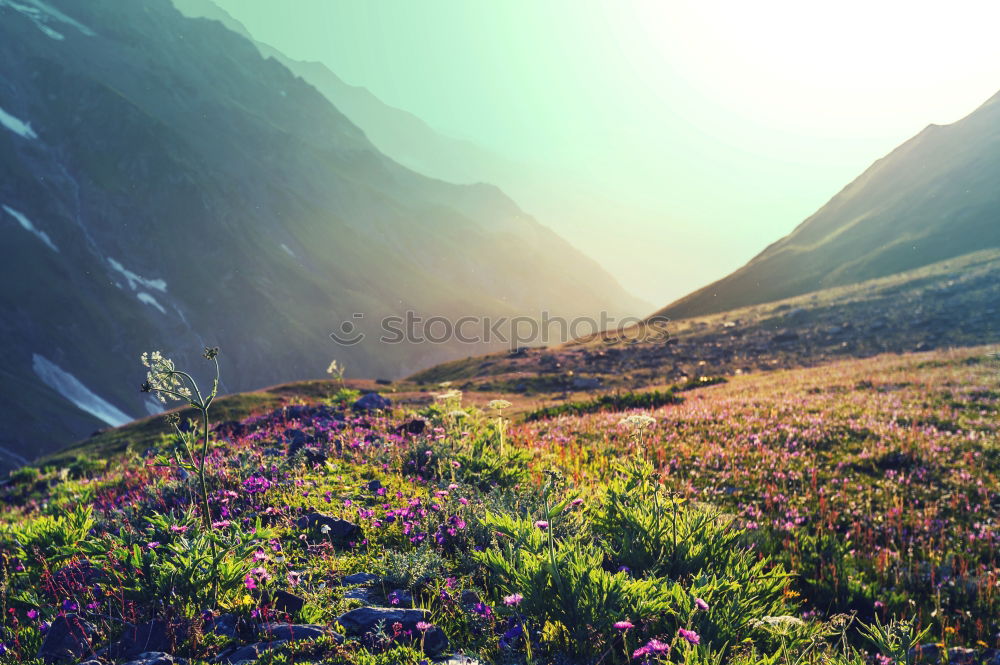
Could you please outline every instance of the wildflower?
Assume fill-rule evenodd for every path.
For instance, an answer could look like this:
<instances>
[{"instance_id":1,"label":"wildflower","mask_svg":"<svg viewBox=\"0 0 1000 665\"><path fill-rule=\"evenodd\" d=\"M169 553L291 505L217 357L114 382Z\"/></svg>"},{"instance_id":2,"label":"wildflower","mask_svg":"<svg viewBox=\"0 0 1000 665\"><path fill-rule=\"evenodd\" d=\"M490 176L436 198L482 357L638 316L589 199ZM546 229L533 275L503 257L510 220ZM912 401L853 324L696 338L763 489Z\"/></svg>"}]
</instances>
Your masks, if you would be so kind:
<instances>
[{"instance_id":1,"label":"wildflower","mask_svg":"<svg viewBox=\"0 0 1000 665\"><path fill-rule=\"evenodd\" d=\"M159 546L161 544L157 541L152 541L146 544L147 549L152 550Z\"/></svg>"},{"instance_id":2,"label":"wildflower","mask_svg":"<svg viewBox=\"0 0 1000 665\"><path fill-rule=\"evenodd\" d=\"M500 410L511 407L512 403L506 400L500 399L496 399L490 401L487 405L490 409Z\"/></svg>"},{"instance_id":3,"label":"wildflower","mask_svg":"<svg viewBox=\"0 0 1000 665\"><path fill-rule=\"evenodd\" d=\"M614 628L621 632L626 632L634 627L634 624L627 620L623 620L614 623Z\"/></svg>"},{"instance_id":4,"label":"wildflower","mask_svg":"<svg viewBox=\"0 0 1000 665\"><path fill-rule=\"evenodd\" d=\"M35 609L29 609L27 612L27 616L28 618L33 620L37 618L39 616L39 612Z\"/></svg>"},{"instance_id":5,"label":"wildflower","mask_svg":"<svg viewBox=\"0 0 1000 665\"><path fill-rule=\"evenodd\" d=\"M576 507L581 506L584 502L585 501L581 498L576 498L571 501L571 506Z\"/></svg>"},{"instance_id":6,"label":"wildflower","mask_svg":"<svg viewBox=\"0 0 1000 665\"><path fill-rule=\"evenodd\" d=\"M694 602L697 609L702 611L706 611L710 608L707 602L700 598L695 598Z\"/></svg>"},{"instance_id":7,"label":"wildflower","mask_svg":"<svg viewBox=\"0 0 1000 665\"><path fill-rule=\"evenodd\" d=\"M324 524L323 526L322 524L320 531L325 535L330 533L331 529L331 528L328 524Z\"/></svg>"},{"instance_id":8,"label":"wildflower","mask_svg":"<svg viewBox=\"0 0 1000 665\"><path fill-rule=\"evenodd\" d=\"M509 606L515 606L520 604L523 599L523 594L515 593L504 597L504 603Z\"/></svg>"},{"instance_id":9,"label":"wildflower","mask_svg":"<svg viewBox=\"0 0 1000 665\"><path fill-rule=\"evenodd\" d=\"M252 590L257 588L256 582L252 575L247 574L244 579L245 586L248 590Z\"/></svg>"},{"instance_id":10,"label":"wildflower","mask_svg":"<svg viewBox=\"0 0 1000 665\"><path fill-rule=\"evenodd\" d=\"M448 416L457 419L461 419L467 417L468 413L462 410L453 410L449 412Z\"/></svg>"},{"instance_id":11,"label":"wildflower","mask_svg":"<svg viewBox=\"0 0 1000 665\"><path fill-rule=\"evenodd\" d=\"M549 522L544 520L539 520L535 522L535 526L541 530L545 530L549 528Z\"/></svg>"},{"instance_id":12,"label":"wildflower","mask_svg":"<svg viewBox=\"0 0 1000 665\"><path fill-rule=\"evenodd\" d=\"M191 399L191 390L182 380L181 376L177 372L173 361L166 358L158 351L141 354L140 359L143 365L148 368L146 380L142 385L142 392L155 392L158 399L165 404L169 399L182 401Z\"/></svg>"},{"instance_id":13,"label":"wildflower","mask_svg":"<svg viewBox=\"0 0 1000 665\"><path fill-rule=\"evenodd\" d=\"M173 533L184 533L188 530L189 526L174 525L170 525L169 530Z\"/></svg>"},{"instance_id":14,"label":"wildflower","mask_svg":"<svg viewBox=\"0 0 1000 665\"><path fill-rule=\"evenodd\" d=\"M425 632L433 628L433 624L424 621L420 621L416 623L416 629L422 632Z\"/></svg>"},{"instance_id":15,"label":"wildflower","mask_svg":"<svg viewBox=\"0 0 1000 665\"><path fill-rule=\"evenodd\" d=\"M642 430L654 426L657 422L655 418L644 414L632 414L620 420L619 425L623 425L635 430Z\"/></svg>"},{"instance_id":16,"label":"wildflower","mask_svg":"<svg viewBox=\"0 0 1000 665\"><path fill-rule=\"evenodd\" d=\"M691 631L682 628L678 630L678 635L691 644L696 645L700 643L700 637L695 631Z\"/></svg>"}]
</instances>

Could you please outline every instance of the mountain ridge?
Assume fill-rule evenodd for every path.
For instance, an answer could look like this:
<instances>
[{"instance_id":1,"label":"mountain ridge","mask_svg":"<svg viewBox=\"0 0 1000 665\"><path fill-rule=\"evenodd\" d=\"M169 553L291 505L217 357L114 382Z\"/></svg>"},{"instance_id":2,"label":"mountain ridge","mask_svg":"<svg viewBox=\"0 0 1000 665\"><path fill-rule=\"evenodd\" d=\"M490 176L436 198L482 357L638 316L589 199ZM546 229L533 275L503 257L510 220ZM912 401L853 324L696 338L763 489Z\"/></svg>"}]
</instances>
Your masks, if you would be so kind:
<instances>
[{"instance_id":1,"label":"mountain ridge","mask_svg":"<svg viewBox=\"0 0 1000 665\"><path fill-rule=\"evenodd\" d=\"M997 93L968 115L949 125L930 125L874 163L784 237L771 244L737 271L662 308L656 315L680 318L719 312L901 272L986 247L1000 247L1000 225L993 221L1000 213L1000 198L992 189L993 176L1000 172L1000 118L996 112Z\"/></svg>"}]
</instances>

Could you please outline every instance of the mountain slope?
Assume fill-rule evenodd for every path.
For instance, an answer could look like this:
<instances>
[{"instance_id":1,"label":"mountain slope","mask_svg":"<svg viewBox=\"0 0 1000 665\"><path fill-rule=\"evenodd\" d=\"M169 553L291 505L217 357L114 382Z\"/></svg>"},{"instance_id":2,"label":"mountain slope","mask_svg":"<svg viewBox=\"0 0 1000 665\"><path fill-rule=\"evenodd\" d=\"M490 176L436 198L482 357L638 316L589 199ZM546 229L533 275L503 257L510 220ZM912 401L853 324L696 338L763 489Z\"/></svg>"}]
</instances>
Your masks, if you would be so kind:
<instances>
[{"instance_id":1,"label":"mountain slope","mask_svg":"<svg viewBox=\"0 0 1000 665\"><path fill-rule=\"evenodd\" d=\"M0 445L14 465L105 426L156 409L138 393L138 353L159 347L189 365L202 346L220 344L229 359L224 388L232 391L321 374L331 356L337 356L353 374L392 375L477 350L484 346L379 344L379 319L411 310L423 316L585 314L603 310L626 315L629 297L595 264L532 219L494 187L456 186L423 177L387 158L328 100L273 59L264 59L250 42L213 22L185 19L167 0L84 2L0 2L0 219L0 245L3 249L0 342L7 356L0 372L0 400L4 405ZM370 335L358 346L337 346L328 337L347 319Z\"/></svg>"},{"instance_id":2,"label":"mountain slope","mask_svg":"<svg viewBox=\"0 0 1000 665\"><path fill-rule=\"evenodd\" d=\"M1000 247L1000 192L995 185L1000 174L1000 93L964 119L947 126L932 125L878 161L787 236L773 244L738 271L667 306L658 314L679 318L719 312L897 273L981 249Z\"/></svg>"}]
</instances>

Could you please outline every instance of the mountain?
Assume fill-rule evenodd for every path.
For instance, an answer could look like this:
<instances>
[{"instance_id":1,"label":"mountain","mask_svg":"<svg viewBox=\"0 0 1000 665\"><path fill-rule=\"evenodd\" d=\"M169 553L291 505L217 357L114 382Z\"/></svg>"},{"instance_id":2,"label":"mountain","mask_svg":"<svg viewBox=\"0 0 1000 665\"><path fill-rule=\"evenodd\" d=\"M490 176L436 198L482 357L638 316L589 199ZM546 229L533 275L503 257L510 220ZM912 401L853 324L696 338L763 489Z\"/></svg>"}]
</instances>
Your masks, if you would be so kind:
<instances>
[{"instance_id":1,"label":"mountain","mask_svg":"<svg viewBox=\"0 0 1000 665\"><path fill-rule=\"evenodd\" d=\"M397 162L425 175L455 183L468 184L479 182L504 183L515 172L523 172L526 166L497 154L470 141L451 137L433 128L414 114L387 104L365 87L348 84L324 63L294 59L268 44L255 39L245 25L211 0L173 0L174 6L186 16L214 20L252 41L263 56L273 58L312 85L363 131L376 147Z\"/></svg>"},{"instance_id":2,"label":"mountain","mask_svg":"<svg viewBox=\"0 0 1000 665\"><path fill-rule=\"evenodd\" d=\"M366 88L346 83L323 62L294 60L272 46L254 39L245 25L211 0L174 0L175 6L185 15L218 21L231 30L252 40L262 55L273 58L312 85L362 130L378 149L396 161L420 173L454 183L491 183L500 187L522 206L578 246L591 248L592 253L607 251L609 230L621 225L621 219L643 220L646 225L662 222L663 215L625 202L607 192L560 169L534 161L517 160L468 140L453 137L433 127L414 114L387 104ZM669 279L652 271L644 272L629 251L621 251L621 245L612 245L608 261L618 261L614 274L620 277L629 275L636 289L657 290L654 285ZM646 315L656 308L650 302L633 300L632 310ZM624 261L614 256L620 253L630 258Z\"/></svg>"},{"instance_id":3,"label":"mountain","mask_svg":"<svg viewBox=\"0 0 1000 665\"><path fill-rule=\"evenodd\" d=\"M982 249L1000 247L1000 190L995 186L1000 173L1000 93L965 118L948 126L932 125L878 161L787 236L768 247L740 270L665 307L658 315L681 318L725 311L738 307L769 302L830 287L851 284L908 270Z\"/></svg>"},{"instance_id":4,"label":"mountain","mask_svg":"<svg viewBox=\"0 0 1000 665\"><path fill-rule=\"evenodd\" d=\"M159 348L185 366L194 366L203 345L221 345L224 389L230 391L321 375L331 357L337 357L353 375L395 376L445 359L484 350L489 344L380 344L380 319L412 311L421 316L538 316L542 310L569 317L606 311L616 316L639 313L633 300L601 268L523 212L497 188L483 184L459 186L422 176L388 158L324 96L247 40L214 22L183 17L168 0L0 1L0 198L0 245L3 249L0 342L6 355L0 379L3 424L0 445L12 465L51 451L104 425L114 425L159 409L137 391L143 375L137 359L142 351ZM357 346L339 346L328 337L347 320L369 336Z\"/></svg>"}]
</instances>

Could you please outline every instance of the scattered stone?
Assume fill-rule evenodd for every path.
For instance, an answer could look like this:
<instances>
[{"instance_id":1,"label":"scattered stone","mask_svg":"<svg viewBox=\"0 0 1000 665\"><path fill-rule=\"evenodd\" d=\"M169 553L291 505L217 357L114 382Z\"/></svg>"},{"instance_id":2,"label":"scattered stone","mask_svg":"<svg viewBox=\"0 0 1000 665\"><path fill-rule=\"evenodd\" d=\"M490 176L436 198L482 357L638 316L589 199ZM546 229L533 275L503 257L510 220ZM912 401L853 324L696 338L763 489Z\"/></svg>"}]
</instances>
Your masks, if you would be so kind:
<instances>
[{"instance_id":1,"label":"scattered stone","mask_svg":"<svg viewBox=\"0 0 1000 665\"><path fill-rule=\"evenodd\" d=\"M316 512L312 512L300 517L297 521L298 528L321 533L324 539L329 539L336 543L360 540L362 533L361 528L353 523Z\"/></svg>"},{"instance_id":2,"label":"scattered stone","mask_svg":"<svg viewBox=\"0 0 1000 665\"><path fill-rule=\"evenodd\" d=\"M290 642L315 639L327 635L332 635L336 639L341 637L321 625L311 624L294 624L273 622L264 624L259 630L259 637L268 640L278 640L284 642Z\"/></svg>"},{"instance_id":3,"label":"scattered stone","mask_svg":"<svg viewBox=\"0 0 1000 665\"><path fill-rule=\"evenodd\" d=\"M136 659L140 654L149 653L165 653L179 642L183 641L184 636L178 626L172 626L162 619L153 619L151 621L126 628L120 638L107 649L107 655L112 659Z\"/></svg>"},{"instance_id":4,"label":"scattered stone","mask_svg":"<svg viewBox=\"0 0 1000 665\"><path fill-rule=\"evenodd\" d=\"M123 665L186 665L188 661L184 658L176 657L167 653L155 651L153 652L147 652L139 654L137 658L126 663Z\"/></svg>"},{"instance_id":5,"label":"scattered stone","mask_svg":"<svg viewBox=\"0 0 1000 665\"><path fill-rule=\"evenodd\" d=\"M456 653L444 658L436 659L433 661L435 665L482 665L481 661L469 657L461 654Z\"/></svg>"},{"instance_id":6,"label":"scattered stone","mask_svg":"<svg viewBox=\"0 0 1000 665\"><path fill-rule=\"evenodd\" d=\"M401 607L406 608L413 607L413 597L411 592L407 590L392 590L386 597L387 602L394 607Z\"/></svg>"},{"instance_id":7,"label":"scattered stone","mask_svg":"<svg viewBox=\"0 0 1000 665\"><path fill-rule=\"evenodd\" d=\"M578 390L596 390L602 388L602 383L599 378L591 377L575 377L572 382L573 389Z\"/></svg>"},{"instance_id":8,"label":"scattered stone","mask_svg":"<svg viewBox=\"0 0 1000 665\"><path fill-rule=\"evenodd\" d=\"M411 420L405 424L405 429L409 434L418 435L424 432L427 424L425 420L417 418Z\"/></svg>"},{"instance_id":9,"label":"scattered stone","mask_svg":"<svg viewBox=\"0 0 1000 665\"><path fill-rule=\"evenodd\" d=\"M251 662L255 661L263 655L269 652L281 649L286 643L280 640L269 642L259 642L236 648L225 651L216 658L215 663L232 664L241 663L247 661Z\"/></svg>"},{"instance_id":10,"label":"scattered stone","mask_svg":"<svg viewBox=\"0 0 1000 665\"><path fill-rule=\"evenodd\" d=\"M86 656L94 654L90 643L96 632L93 626L75 614L69 614L55 617L36 656L46 662L53 662L72 659L79 660Z\"/></svg>"},{"instance_id":11,"label":"scattered stone","mask_svg":"<svg viewBox=\"0 0 1000 665\"><path fill-rule=\"evenodd\" d=\"M378 625L391 626L397 622L401 624L404 630L411 631L417 638L422 637L416 627L417 622L427 621L431 615L426 610L418 609L402 609L378 607L362 607L347 612L339 617L337 621L349 636L362 636L374 631ZM447 649L448 641L442 630L435 626L422 635L424 648L427 654L433 656L439 655Z\"/></svg>"},{"instance_id":12,"label":"scattered stone","mask_svg":"<svg viewBox=\"0 0 1000 665\"><path fill-rule=\"evenodd\" d=\"M958 647L953 647L948 650L949 661L949 665L976 665L980 662L977 656L976 650L970 648Z\"/></svg>"},{"instance_id":13,"label":"scattered stone","mask_svg":"<svg viewBox=\"0 0 1000 665\"><path fill-rule=\"evenodd\" d=\"M391 400L377 393L372 392L364 395L353 403L352 408L357 411L363 411L367 412L388 409L391 405Z\"/></svg>"},{"instance_id":14,"label":"scattered stone","mask_svg":"<svg viewBox=\"0 0 1000 665\"><path fill-rule=\"evenodd\" d=\"M245 622L235 614L227 613L214 618L211 622L206 625L206 629L217 635L235 639L249 632L246 629Z\"/></svg>"},{"instance_id":15,"label":"scattered stone","mask_svg":"<svg viewBox=\"0 0 1000 665\"><path fill-rule=\"evenodd\" d=\"M270 602L272 607L276 610L294 615L302 609L305 603L304 599L296 595L284 590L279 590L273 596Z\"/></svg>"},{"instance_id":16,"label":"scattered stone","mask_svg":"<svg viewBox=\"0 0 1000 665\"><path fill-rule=\"evenodd\" d=\"M345 586L352 585L373 584L379 581L379 576L365 572L359 572L344 577L340 580L340 584Z\"/></svg>"},{"instance_id":17,"label":"scattered stone","mask_svg":"<svg viewBox=\"0 0 1000 665\"><path fill-rule=\"evenodd\" d=\"M382 488L382 483L377 479L375 479L366 484L366 489L371 492L376 492Z\"/></svg>"}]
</instances>

